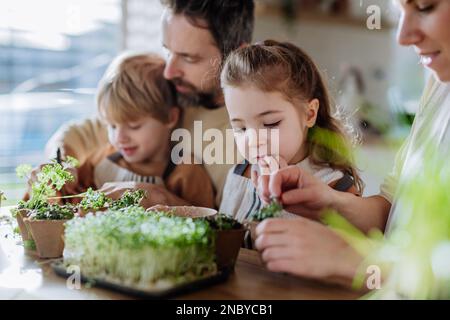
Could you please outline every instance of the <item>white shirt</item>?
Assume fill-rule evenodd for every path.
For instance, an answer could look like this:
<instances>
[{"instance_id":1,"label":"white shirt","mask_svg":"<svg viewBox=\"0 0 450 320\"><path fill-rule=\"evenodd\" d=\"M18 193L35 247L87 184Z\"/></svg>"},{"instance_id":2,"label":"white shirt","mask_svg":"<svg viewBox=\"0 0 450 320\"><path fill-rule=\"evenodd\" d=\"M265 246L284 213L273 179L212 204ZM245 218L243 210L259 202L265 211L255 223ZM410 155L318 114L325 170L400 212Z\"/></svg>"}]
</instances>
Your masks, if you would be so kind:
<instances>
[{"instance_id":1,"label":"white shirt","mask_svg":"<svg viewBox=\"0 0 450 320\"><path fill-rule=\"evenodd\" d=\"M235 172L239 165L230 169L227 176L219 212L226 214L241 222L249 218L259 210L262 208L262 203L252 183L251 179L242 176L242 172ZM325 183L329 184L342 178L345 175L340 171L327 167L317 166L311 163L310 159L308 157L296 165L315 176ZM291 213L284 211L281 217L286 218L293 218L298 216Z\"/></svg>"},{"instance_id":2,"label":"white shirt","mask_svg":"<svg viewBox=\"0 0 450 320\"><path fill-rule=\"evenodd\" d=\"M406 211L401 209L396 200L397 196L398 186L405 179L422 169L425 158L426 151L429 146L435 145L442 154L448 158L450 154L450 84L446 83L441 83L433 79L431 79L424 93L410 133L396 157L393 170L386 178L380 189L380 195L392 203L391 211L388 224L388 229L392 228L393 222L397 223L400 216L403 216L402 220L406 221ZM402 211L401 215L396 212Z\"/></svg>"}]
</instances>

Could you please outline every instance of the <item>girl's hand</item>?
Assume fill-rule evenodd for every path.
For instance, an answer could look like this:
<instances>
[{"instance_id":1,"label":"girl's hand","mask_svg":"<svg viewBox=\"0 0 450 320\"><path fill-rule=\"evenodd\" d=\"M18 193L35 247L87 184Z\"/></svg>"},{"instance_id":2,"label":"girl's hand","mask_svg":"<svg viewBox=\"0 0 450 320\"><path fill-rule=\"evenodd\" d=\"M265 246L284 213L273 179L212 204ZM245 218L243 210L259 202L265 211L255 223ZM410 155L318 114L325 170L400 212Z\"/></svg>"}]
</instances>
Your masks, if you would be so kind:
<instances>
[{"instance_id":1,"label":"girl's hand","mask_svg":"<svg viewBox=\"0 0 450 320\"><path fill-rule=\"evenodd\" d=\"M262 186L263 184L268 191L268 184L270 175L274 174L279 170L288 166L287 161L283 157L279 156L277 160L275 157L270 156L266 156L265 158L260 160L257 165L252 165L251 175L251 179L256 189L263 191ZM270 195L266 194L267 197L261 199L266 203L270 202ZM269 199L267 201L264 199Z\"/></svg>"},{"instance_id":2,"label":"girl's hand","mask_svg":"<svg viewBox=\"0 0 450 320\"><path fill-rule=\"evenodd\" d=\"M362 259L346 242L329 228L317 222L299 217L291 220L281 219L268 219L260 223L256 229L256 247L261 253L262 259L270 271L277 272L285 272L304 277L341 283L349 286Z\"/></svg>"}]
</instances>

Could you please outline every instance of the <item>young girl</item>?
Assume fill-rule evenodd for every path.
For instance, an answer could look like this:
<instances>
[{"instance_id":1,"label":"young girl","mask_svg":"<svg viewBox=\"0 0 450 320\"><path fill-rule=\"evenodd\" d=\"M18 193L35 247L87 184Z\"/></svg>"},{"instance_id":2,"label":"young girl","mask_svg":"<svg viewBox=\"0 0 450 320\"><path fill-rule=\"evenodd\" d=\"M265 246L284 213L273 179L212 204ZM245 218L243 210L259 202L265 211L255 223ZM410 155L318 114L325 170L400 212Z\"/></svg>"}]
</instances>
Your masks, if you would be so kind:
<instances>
[{"instance_id":1,"label":"young girl","mask_svg":"<svg viewBox=\"0 0 450 320\"><path fill-rule=\"evenodd\" d=\"M176 128L180 120L180 109L176 105L175 89L163 76L164 60L157 55L149 54L126 54L120 56L113 61L100 82L97 97L98 108L100 116L107 124L110 144L92 154L85 159L79 159L82 165L78 170L76 183L84 190L88 187L101 188L106 182L134 181L162 185L179 197L196 206L214 207L214 194L212 184L208 175L201 165L185 164L176 165L170 161L171 145L170 138L172 130ZM92 139L96 137L86 137Z\"/></svg>"},{"instance_id":2,"label":"young girl","mask_svg":"<svg viewBox=\"0 0 450 320\"><path fill-rule=\"evenodd\" d=\"M238 149L245 158L245 163L237 165L231 169L227 177L220 210L240 221L250 218L258 210L263 206L251 180L251 164L258 164L258 168L274 170L272 164L277 163L275 170L281 166L296 165L306 170L336 189L357 194L362 194L362 183L356 171L350 155L351 146L340 122L332 115L332 108L325 85L315 64L301 49L289 43L283 43L269 40L264 43L241 48L230 54L225 63L221 76L221 80L226 104ZM285 217L293 217L288 212ZM261 174L271 173L266 171Z\"/></svg>"}]
</instances>

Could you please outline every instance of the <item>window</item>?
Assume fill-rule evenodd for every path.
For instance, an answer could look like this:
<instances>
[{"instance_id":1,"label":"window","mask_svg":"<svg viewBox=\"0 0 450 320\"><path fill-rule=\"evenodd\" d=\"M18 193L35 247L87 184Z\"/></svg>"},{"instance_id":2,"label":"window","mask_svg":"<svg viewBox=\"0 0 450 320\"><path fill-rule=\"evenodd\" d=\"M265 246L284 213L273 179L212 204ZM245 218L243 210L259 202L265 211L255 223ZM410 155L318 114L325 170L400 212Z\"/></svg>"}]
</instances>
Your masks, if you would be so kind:
<instances>
[{"instance_id":1,"label":"window","mask_svg":"<svg viewBox=\"0 0 450 320\"><path fill-rule=\"evenodd\" d=\"M94 97L96 86L106 67L121 48L122 4L121 0L45 0L37 1L15 0L2 0L2 9L0 13L0 190L4 191L8 199L7 204L14 204L23 194L24 181L18 181L15 176L15 167L22 162L35 165L44 161L43 154L45 143L62 123L93 115L96 111Z\"/></svg>"}]
</instances>

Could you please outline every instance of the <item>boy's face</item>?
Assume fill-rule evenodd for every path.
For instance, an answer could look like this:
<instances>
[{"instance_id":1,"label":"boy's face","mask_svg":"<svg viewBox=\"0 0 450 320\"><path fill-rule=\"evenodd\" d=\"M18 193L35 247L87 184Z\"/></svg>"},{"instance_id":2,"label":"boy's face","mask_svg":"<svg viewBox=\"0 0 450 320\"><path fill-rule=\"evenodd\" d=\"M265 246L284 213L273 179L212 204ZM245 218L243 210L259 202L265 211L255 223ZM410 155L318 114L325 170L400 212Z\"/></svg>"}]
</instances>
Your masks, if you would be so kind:
<instances>
[{"instance_id":1,"label":"boy's face","mask_svg":"<svg viewBox=\"0 0 450 320\"><path fill-rule=\"evenodd\" d=\"M149 116L130 122L124 123L117 123L109 122L108 127L109 139L111 143L122 155L127 162L132 163L143 163L159 161L163 161L165 156L165 151L168 150L171 129L169 125Z\"/></svg>"},{"instance_id":2,"label":"boy's face","mask_svg":"<svg viewBox=\"0 0 450 320\"><path fill-rule=\"evenodd\" d=\"M279 92L265 92L253 87L225 87L224 94L226 105L238 148L241 154L252 164L257 163L269 157L279 160L279 156L289 164L299 163L306 156L305 143L308 128L314 126L318 109L311 103L300 107L305 109L299 112L299 107L286 100Z\"/></svg>"},{"instance_id":3,"label":"boy's face","mask_svg":"<svg viewBox=\"0 0 450 320\"><path fill-rule=\"evenodd\" d=\"M165 78L173 82L179 95L191 101L217 103L221 96L221 90L217 77L222 59L222 55L206 25L202 26L193 25L183 14L174 14L169 10L165 10L162 19L163 41L163 45L166 50L167 58L164 74Z\"/></svg>"}]
</instances>

